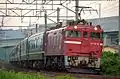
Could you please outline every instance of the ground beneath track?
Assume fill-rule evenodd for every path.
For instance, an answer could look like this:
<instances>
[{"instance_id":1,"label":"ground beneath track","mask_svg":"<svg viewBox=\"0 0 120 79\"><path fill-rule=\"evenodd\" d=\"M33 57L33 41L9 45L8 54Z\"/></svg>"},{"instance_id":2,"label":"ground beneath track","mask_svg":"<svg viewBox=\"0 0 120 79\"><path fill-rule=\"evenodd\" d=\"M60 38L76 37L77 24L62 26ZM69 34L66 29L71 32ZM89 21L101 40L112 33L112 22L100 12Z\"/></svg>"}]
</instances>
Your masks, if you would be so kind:
<instances>
[{"instance_id":1,"label":"ground beneath track","mask_svg":"<svg viewBox=\"0 0 120 79\"><path fill-rule=\"evenodd\" d=\"M7 71L12 70L14 70L16 72L29 72L27 73L31 72L34 73L39 72L43 74L43 75L48 77L50 79L56 79L56 76L60 76L69 75L73 76L75 79L120 79L120 76L107 76L99 75L85 74L80 74L76 73L78 74L74 73L60 72L54 72L56 71L52 72L54 71L39 70L40 71L36 70L23 68L16 67L12 65L8 62L6 61L0 60L0 69L9 70Z\"/></svg>"}]
</instances>

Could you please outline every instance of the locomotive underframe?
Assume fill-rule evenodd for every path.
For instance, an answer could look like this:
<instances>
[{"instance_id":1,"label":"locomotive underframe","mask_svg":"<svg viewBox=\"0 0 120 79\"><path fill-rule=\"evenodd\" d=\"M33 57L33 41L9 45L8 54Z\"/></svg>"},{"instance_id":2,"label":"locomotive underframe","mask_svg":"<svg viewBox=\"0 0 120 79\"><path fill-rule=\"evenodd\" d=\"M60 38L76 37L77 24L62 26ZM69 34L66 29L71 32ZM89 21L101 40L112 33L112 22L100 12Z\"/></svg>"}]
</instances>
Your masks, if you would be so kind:
<instances>
[{"instance_id":1,"label":"locomotive underframe","mask_svg":"<svg viewBox=\"0 0 120 79\"><path fill-rule=\"evenodd\" d=\"M12 61L12 63L17 65L21 67L33 68L38 69L51 69L55 70L53 69L58 70L62 70L74 68L88 68L99 69L100 67L100 58L96 59L96 58L83 57L77 56L67 56L61 55L63 56L44 56L44 58L42 59L26 60L20 60Z\"/></svg>"},{"instance_id":2,"label":"locomotive underframe","mask_svg":"<svg viewBox=\"0 0 120 79\"><path fill-rule=\"evenodd\" d=\"M100 58L91 57L87 57L75 56L68 56L67 61L68 61L68 65L72 67L79 68L99 68L100 66Z\"/></svg>"}]
</instances>

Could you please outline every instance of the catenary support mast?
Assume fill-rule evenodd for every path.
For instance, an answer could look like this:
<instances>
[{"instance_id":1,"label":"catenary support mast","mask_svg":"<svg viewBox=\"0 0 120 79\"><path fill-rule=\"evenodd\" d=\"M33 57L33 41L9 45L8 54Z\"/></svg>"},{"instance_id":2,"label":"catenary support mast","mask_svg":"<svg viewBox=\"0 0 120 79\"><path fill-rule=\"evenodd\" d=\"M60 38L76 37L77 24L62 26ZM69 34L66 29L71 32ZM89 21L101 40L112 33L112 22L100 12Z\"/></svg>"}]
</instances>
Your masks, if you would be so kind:
<instances>
[{"instance_id":1,"label":"catenary support mast","mask_svg":"<svg viewBox=\"0 0 120 79\"><path fill-rule=\"evenodd\" d=\"M119 55L120 53L120 0L119 1L119 30L118 28L119 34L118 33L119 42Z\"/></svg>"},{"instance_id":2,"label":"catenary support mast","mask_svg":"<svg viewBox=\"0 0 120 79\"><path fill-rule=\"evenodd\" d=\"M76 15L76 20L78 20L78 16L79 8L78 9L79 4L79 0L77 0L75 1L76 9L75 7Z\"/></svg>"}]
</instances>

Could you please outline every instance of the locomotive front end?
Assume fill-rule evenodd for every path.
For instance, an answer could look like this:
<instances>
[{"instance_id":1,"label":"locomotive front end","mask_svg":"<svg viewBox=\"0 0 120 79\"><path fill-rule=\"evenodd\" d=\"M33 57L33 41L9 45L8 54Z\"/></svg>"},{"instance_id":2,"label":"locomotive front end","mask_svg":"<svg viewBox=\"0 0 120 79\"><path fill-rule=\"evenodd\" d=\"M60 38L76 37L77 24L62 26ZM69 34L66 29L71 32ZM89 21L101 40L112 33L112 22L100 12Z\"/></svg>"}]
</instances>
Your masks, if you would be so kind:
<instances>
[{"instance_id":1,"label":"locomotive front end","mask_svg":"<svg viewBox=\"0 0 120 79\"><path fill-rule=\"evenodd\" d=\"M70 68L88 68L99 69L100 67L100 59L102 51L102 44L103 46L102 35L103 31L100 27L100 26L84 25L80 25L80 24L78 25L70 26L65 29L64 40L64 44L65 60L65 65Z\"/></svg>"}]
</instances>

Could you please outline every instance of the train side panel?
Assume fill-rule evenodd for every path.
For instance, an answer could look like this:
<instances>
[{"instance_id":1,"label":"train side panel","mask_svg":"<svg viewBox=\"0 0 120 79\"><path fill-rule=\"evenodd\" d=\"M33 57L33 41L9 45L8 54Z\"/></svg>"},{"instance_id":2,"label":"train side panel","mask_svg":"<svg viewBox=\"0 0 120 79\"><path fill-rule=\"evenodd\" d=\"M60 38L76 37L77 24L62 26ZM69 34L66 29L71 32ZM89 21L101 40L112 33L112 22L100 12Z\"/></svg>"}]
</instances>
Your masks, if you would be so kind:
<instances>
[{"instance_id":1,"label":"train side panel","mask_svg":"<svg viewBox=\"0 0 120 79\"><path fill-rule=\"evenodd\" d=\"M21 47L21 51L20 55L21 61L23 60L27 60L27 38L25 39L20 43Z\"/></svg>"},{"instance_id":2,"label":"train side panel","mask_svg":"<svg viewBox=\"0 0 120 79\"><path fill-rule=\"evenodd\" d=\"M46 41L47 39L46 46L46 50L45 55L48 56L53 56L60 55L64 55L63 48L62 44L63 46L63 36L62 32L63 34L62 30L64 29L58 29L53 31L47 32L46 37L47 38Z\"/></svg>"},{"instance_id":3,"label":"train side panel","mask_svg":"<svg viewBox=\"0 0 120 79\"><path fill-rule=\"evenodd\" d=\"M44 57L43 44L43 34L39 34L34 36L29 37L28 42L28 58L29 56L28 60L39 60L44 58L43 55Z\"/></svg>"}]
</instances>

